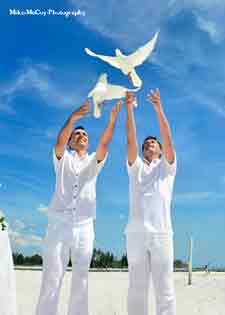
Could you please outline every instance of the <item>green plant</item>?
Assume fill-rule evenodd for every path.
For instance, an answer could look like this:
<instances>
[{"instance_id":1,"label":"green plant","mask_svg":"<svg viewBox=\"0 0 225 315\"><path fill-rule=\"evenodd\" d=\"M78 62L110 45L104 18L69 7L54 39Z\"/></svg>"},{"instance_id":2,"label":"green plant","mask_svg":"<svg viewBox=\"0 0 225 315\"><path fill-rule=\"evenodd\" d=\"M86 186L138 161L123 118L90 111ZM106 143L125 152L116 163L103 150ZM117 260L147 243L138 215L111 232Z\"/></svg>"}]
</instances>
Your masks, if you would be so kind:
<instances>
[{"instance_id":1,"label":"green plant","mask_svg":"<svg viewBox=\"0 0 225 315\"><path fill-rule=\"evenodd\" d=\"M7 229L7 225L5 221L5 219L6 218L2 217L0 219L0 230L4 231L5 230Z\"/></svg>"}]
</instances>

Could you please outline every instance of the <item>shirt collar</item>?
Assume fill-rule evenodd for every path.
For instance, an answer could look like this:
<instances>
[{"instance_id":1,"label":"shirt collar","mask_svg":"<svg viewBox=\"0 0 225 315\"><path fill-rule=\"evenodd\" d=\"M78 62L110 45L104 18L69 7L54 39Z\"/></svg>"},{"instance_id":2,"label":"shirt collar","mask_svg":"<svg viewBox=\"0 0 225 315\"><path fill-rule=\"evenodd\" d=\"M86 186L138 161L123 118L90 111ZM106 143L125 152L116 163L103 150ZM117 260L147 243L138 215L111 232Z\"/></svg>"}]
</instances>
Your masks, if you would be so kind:
<instances>
[{"instance_id":1,"label":"shirt collar","mask_svg":"<svg viewBox=\"0 0 225 315\"><path fill-rule=\"evenodd\" d=\"M157 158L154 159L150 162L144 158L143 157L143 161L147 166L148 164L148 166L157 164L160 160L161 159Z\"/></svg>"},{"instance_id":2,"label":"shirt collar","mask_svg":"<svg viewBox=\"0 0 225 315\"><path fill-rule=\"evenodd\" d=\"M89 155L87 151L86 155L82 156L82 157L78 155L79 154L75 151L77 150L70 150L72 149L69 150L72 155L77 159L81 161L86 159Z\"/></svg>"}]
</instances>

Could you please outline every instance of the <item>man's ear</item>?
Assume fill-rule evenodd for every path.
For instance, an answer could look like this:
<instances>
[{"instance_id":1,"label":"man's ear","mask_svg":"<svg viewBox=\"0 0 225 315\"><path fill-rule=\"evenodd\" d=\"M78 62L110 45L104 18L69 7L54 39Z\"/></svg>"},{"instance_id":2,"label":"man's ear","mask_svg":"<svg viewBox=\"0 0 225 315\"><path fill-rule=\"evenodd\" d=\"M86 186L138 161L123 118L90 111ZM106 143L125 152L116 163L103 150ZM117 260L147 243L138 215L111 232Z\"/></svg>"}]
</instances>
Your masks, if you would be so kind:
<instances>
[{"instance_id":1,"label":"man's ear","mask_svg":"<svg viewBox=\"0 0 225 315\"><path fill-rule=\"evenodd\" d=\"M67 143L68 150L69 149L71 149L70 143L71 141L71 135Z\"/></svg>"},{"instance_id":2,"label":"man's ear","mask_svg":"<svg viewBox=\"0 0 225 315\"><path fill-rule=\"evenodd\" d=\"M163 150L161 149L160 148L159 158L161 158L163 154Z\"/></svg>"}]
</instances>

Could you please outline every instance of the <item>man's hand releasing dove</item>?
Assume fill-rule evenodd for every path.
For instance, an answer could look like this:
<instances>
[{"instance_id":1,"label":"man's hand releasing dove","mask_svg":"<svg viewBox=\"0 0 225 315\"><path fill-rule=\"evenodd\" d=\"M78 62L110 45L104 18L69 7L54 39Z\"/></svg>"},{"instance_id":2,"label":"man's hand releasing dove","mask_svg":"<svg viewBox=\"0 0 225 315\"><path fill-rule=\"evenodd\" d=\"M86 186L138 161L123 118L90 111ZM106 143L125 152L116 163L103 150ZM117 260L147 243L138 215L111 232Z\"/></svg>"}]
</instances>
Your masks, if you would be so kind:
<instances>
[{"instance_id":1,"label":"man's hand releasing dove","mask_svg":"<svg viewBox=\"0 0 225 315\"><path fill-rule=\"evenodd\" d=\"M85 47L85 52L89 55L100 59L121 70L123 74L128 75L129 78L132 82L135 87L141 87L142 85L142 81L138 75L135 70L135 66L136 67L140 65L149 57L153 50L155 46L158 36L159 32L157 32L151 40L143 46L138 49L133 53L127 56L125 55L118 49L115 50L115 55L117 56L107 56L96 54L89 49Z\"/></svg>"},{"instance_id":2,"label":"man's hand releasing dove","mask_svg":"<svg viewBox=\"0 0 225 315\"><path fill-rule=\"evenodd\" d=\"M109 100L124 98L126 96L126 92L129 91L135 92L139 90L139 88L135 89L132 90L122 86L109 84L107 78L107 74L103 73L105 74L101 74L99 78L97 83L94 88L88 95L88 97L92 97L94 105L94 117L98 119L101 115L101 111L102 107L104 101Z\"/></svg>"}]
</instances>

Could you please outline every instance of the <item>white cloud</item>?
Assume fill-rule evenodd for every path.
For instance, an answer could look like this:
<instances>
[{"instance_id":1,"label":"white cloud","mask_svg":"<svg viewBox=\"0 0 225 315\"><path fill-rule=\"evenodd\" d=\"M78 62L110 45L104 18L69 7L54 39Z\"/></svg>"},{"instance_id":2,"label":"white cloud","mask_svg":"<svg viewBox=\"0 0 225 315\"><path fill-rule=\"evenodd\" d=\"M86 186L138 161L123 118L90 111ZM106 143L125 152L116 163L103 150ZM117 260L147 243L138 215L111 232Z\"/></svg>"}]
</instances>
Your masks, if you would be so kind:
<instances>
[{"instance_id":1,"label":"white cloud","mask_svg":"<svg viewBox=\"0 0 225 315\"><path fill-rule=\"evenodd\" d=\"M175 195L175 199L174 197L175 202L184 202L193 201L205 200L212 196L212 192L186 192L184 193L180 193Z\"/></svg>"},{"instance_id":2,"label":"white cloud","mask_svg":"<svg viewBox=\"0 0 225 315\"><path fill-rule=\"evenodd\" d=\"M214 199L212 200L218 199L216 200L223 198L221 199L225 198L225 196L222 194L217 193L215 192L207 191L205 192L192 192L176 193L174 199L175 203L184 203L195 202L211 200Z\"/></svg>"},{"instance_id":3,"label":"white cloud","mask_svg":"<svg viewBox=\"0 0 225 315\"><path fill-rule=\"evenodd\" d=\"M199 27L208 32L213 40L222 40L225 35L224 23L225 13L225 0L169 0L160 0L156 2L143 0L137 2L136 0L124 1L119 4L116 0L111 0L107 1L107 6L102 7L102 2L98 0L92 3L86 0L67 0L76 7L80 7L87 12L87 16L79 21L90 29L98 32L103 36L111 39L121 46L119 47L131 50L138 47L148 40L156 30L165 26L165 22L169 20L174 20L179 13L184 10L194 13L205 22L198 23Z\"/></svg>"},{"instance_id":4,"label":"white cloud","mask_svg":"<svg viewBox=\"0 0 225 315\"><path fill-rule=\"evenodd\" d=\"M21 172L21 170L16 170L15 172L11 170L7 170L6 175L2 173L2 179L3 177L5 183L3 187L7 187L8 192L13 187L18 187L15 189L19 189L21 191L28 191L26 192L37 194L37 192L43 191L42 190L42 181L37 178L37 177ZM23 153L24 149L16 153L19 155L13 154L13 149L11 152L9 146L7 146L7 155L12 155L15 159L19 156L25 157L31 159L33 155L33 159L34 157L34 150L28 156L28 152Z\"/></svg>"},{"instance_id":5,"label":"white cloud","mask_svg":"<svg viewBox=\"0 0 225 315\"><path fill-rule=\"evenodd\" d=\"M41 244L42 242L42 238L31 231L31 224L26 224L25 220L21 220L17 219L15 220L10 222L8 229L9 234L13 250L19 251L24 248L29 248L33 247L39 249L40 249Z\"/></svg>"},{"instance_id":6,"label":"white cloud","mask_svg":"<svg viewBox=\"0 0 225 315\"><path fill-rule=\"evenodd\" d=\"M221 7L225 7L225 4L223 0L186 0L180 1L176 0L174 3L175 5L181 9L182 8L189 8L187 7L202 9L207 10L211 9L210 10L214 8L215 9L218 7L223 8Z\"/></svg>"},{"instance_id":7,"label":"white cloud","mask_svg":"<svg viewBox=\"0 0 225 315\"><path fill-rule=\"evenodd\" d=\"M38 211L42 213L46 213L48 208L46 205L42 204L40 204L37 209Z\"/></svg>"},{"instance_id":8,"label":"white cloud","mask_svg":"<svg viewBox=\"0 0 225 315\"><path fill-rule=\"evenodd\" d=\"M9 230L10 238L12 242L12 246L13 248L35 247L40 247L42 240L42 238L34 234L31 234L23 233L19 231L15 231Z\"/></svg>"},{"instance_id":9,"label":"white cloud","mask_svg":"<svg viewBox=\"0 0 225 315\"><path fill-rule=\"evenodd\" d=\"M13 249L19 249L27 247L35 247L39 248L41 244L42 240L43 239L39 236L29 232L29 226L28 226L21 220L16 219L16 220L11 223L9 227L9 233L12 244Z\"/></svg>"},{"instance_id":10,"label":"white cloud","mask_svg":"<svg viewBox=\"0 0 225 315\"><path fill-rule=\"evenodd\" d=\"M23 93L26 95L39 98L43 100L43 102L49 106L60 107L70 107L74 102L75 96L76 98L75 92L69 91L64 87L62 82L57 83L53 75L54 73L53 69L49 65L45 64L39 64L25 63L23 67L17 72L14 79L9 82L0 84L0 110L7 112L10 114L15 114L15 110L12 105L14 100L19 94Z\"/></svg>"},{"instance_id":11,"label":"white cloud","mask_svg":"<svg viewBox=\"0 0 225 315\"><path fill-rule=\"evenodd\" d=\"M24 229L25 229L26 226L24 222L20 220L16 219L13 223L12 225L13 229L18 230L16 231L20 231Z\"/></svg>"},{"instance_id":12,"label":"white cloud","mask_svg":"<svg viewBox=\"0 0 225 315\"><path fill-rule=\"evenodd\" d=\"M220 31L217 24L213 21L207 19L201 16L197 15L196 18L197 18L197 22L198 26L200 29L201 30L209 34L209 35L214 42L217 43L221 40Z\"/></svg>"},{"instance_id":13,"label":"white cloud","mask_svg":"<svg viewBox=\"0 0 225 315\"><path fill-rule=\"evenodd\" d=\"M224 12L220 10L222 10L225 8L225 4L224 0L184 0L182 1L178 0L174 0L171 4L172 10L172 14L173 16L177 14L183 10L190 10L194 11L198 10L199 12L211 14L212 16L216 14L215 13L219 14L219 11Z\"/></svg>"},{"instance_id":14,"label":"white cloud","mask_svg":"<svg viewBox=\"0 0 225 315\"><path fill-rule=\"evenodd\" d=\"M111 0L107 1L107 6L102 6L102 0L96 0L94 3L86 0L70 0L69 2L76 7L79 7L86 11L86 17L81 19L80 22L90 29L99 32L102 36L110 38L118 44L122 48L132 50L147 42L168 16L171 4L171 1L163 0L159 0L157 6L154 1L139 1L133 0L120 2L119 4L117 0Z\"/></svg>"},{"instance_id":15,"label":"white cloud","mask_svg":"<svg viewBox=\"0 0 225 315\"><path fill-rule=\"evenodd\" d=\"M225 15L225 0L187 0L179 1L177 0L173 2L172 15L173 17L183 10L188 10L194 13L197 17L197 24L200 29L209 33L211 39L217 43L223 40L225 37L224 21Z\"/></svg>"}]
</instances>

